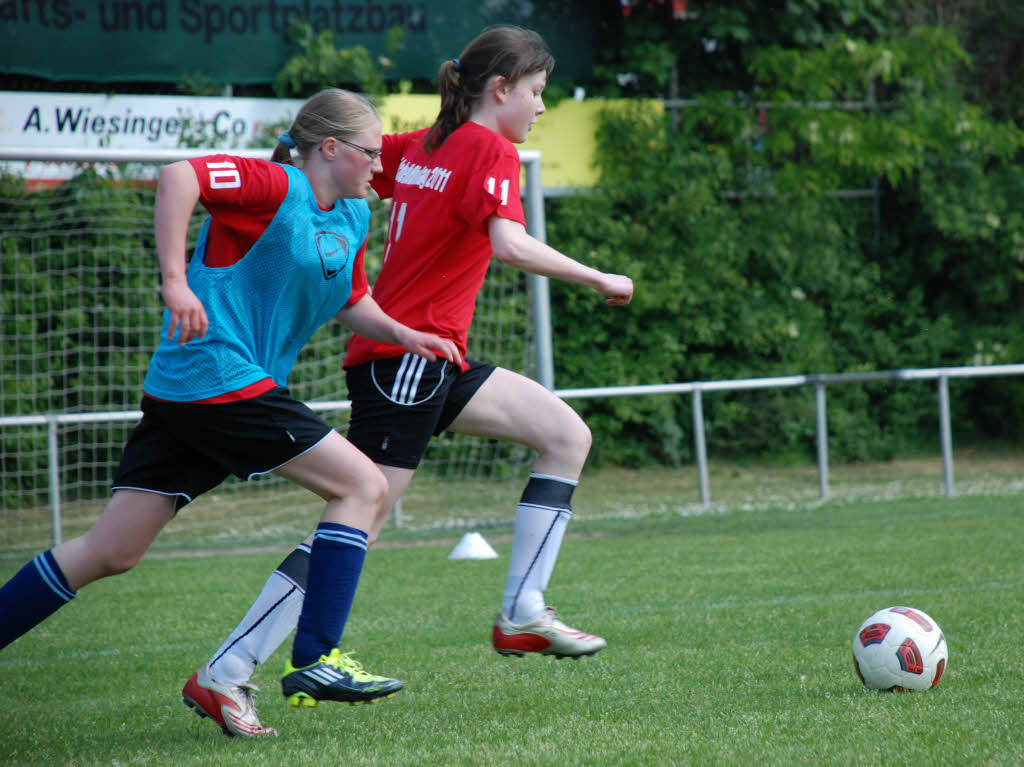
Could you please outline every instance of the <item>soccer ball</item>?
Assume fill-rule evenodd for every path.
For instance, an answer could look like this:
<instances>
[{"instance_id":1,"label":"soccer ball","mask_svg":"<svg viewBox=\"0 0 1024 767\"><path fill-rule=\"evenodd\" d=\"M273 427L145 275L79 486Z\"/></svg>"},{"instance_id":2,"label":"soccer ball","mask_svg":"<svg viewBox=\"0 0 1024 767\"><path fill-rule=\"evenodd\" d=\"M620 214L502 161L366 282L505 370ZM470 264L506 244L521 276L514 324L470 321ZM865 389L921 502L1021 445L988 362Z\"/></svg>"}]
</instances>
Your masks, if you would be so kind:
<instances>
[{"instance_id":1,"label":"soccer ball","mask_svg":"<svg viewBox=\"0 0 1024 767\"><path fill-rule=\"evenodd\" d=\"M874 613L861 624L853 640L853 658L855 667L863 684L870 689L892 691L926 690L938 684L946 667L948 652L944 635L935 621L922 611L910 607L892 606Z\"/></svg>"}]
</instances>

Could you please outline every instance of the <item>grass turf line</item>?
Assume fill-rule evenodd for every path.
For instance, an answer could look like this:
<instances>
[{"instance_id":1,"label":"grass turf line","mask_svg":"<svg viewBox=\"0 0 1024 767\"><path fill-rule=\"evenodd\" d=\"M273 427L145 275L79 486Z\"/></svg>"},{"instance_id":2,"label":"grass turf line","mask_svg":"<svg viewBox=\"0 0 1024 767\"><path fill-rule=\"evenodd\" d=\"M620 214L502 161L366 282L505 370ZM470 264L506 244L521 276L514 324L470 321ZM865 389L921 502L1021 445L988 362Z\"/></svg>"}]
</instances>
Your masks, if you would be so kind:
<instances>
[{"instance_id":1,"label":"grass turf line","mask_svg":"<svg viewBox=\"0 0 1024 767\"><path fill-rule=\"evenodd\" d=\"M1020 663L1024 592L1024 497L851 502L817 508L735 511L697 516L653 514L640 519L574 521L547 594L571 624L604 635L609 649L579 662L535 657L502 659L488 647L489 627L504 585L509 545L499 541L497 560L449 562L449 543L372 550L344 641L372 672L397 676L408 685L395 699L370 706L290 711L278 690L287 646L258 671L260 717L282 734L271 740L229 739L181 705L179 688L235 624L281 556L272 554L146 559L132 573L92 585L57 615L1 653L0 764L235 765L298 763L494 765L831 764L1022 764L1024 665ZM854 674L849 650L854 630L871 611L893 604L919 606L939 622L950 646L949 668L939 687L924 694L892 695L865 691ZM4 562L0 575L8 578L16 567Z\"/></svg>"}]
</instances>

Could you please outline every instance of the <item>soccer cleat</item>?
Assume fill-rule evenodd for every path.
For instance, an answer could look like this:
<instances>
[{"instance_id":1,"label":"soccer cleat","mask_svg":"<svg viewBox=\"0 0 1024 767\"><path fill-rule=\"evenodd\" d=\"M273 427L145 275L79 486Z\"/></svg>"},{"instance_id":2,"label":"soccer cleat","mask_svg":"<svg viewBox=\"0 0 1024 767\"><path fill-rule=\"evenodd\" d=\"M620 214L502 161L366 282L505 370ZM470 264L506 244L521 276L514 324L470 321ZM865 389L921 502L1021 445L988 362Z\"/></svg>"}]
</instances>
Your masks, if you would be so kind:
<instances>
[{"instance_id":1,"label":"soccer cleat","mask_svg":"<svg viewBox=\"0 0 1024 767\"><path fill-rule=\"evenodd\" d=\"M553 655L558 659L565 657L576 659L585 655L593 655L605 647L607 643L603 638L571 628L562 621L554 608L548 606L538 616L524 624L514 624L502 612L498 613L492 632L492 644L498 653L508 656L523 656L528 652Z\"/></svg>"},{"instance_id":2,"label":"soccer cleat","mask_svg":"<svg viewBox=\"0 0 1024 767\"><path fill-rule=\"evenodd\" d=\"M182 690L183 702L201 718L210 718L220 725L225 735L232 736L252 736L277 735L276 729L263 727L258 717L251 692L259 689L253 685L222 685L212 680L208 663L192 675Z\"/></svg>"},{"instance_id":3,"label":"soccer cleat","mask_svg":"<svg viewBox=\"0 0 1024 767\"><path fill-rule=\"evenodd\" d=\"M289 658L286 664L285 674L282 680L282 691L290 706L316 706L319 701L331 701L346 702L352 705L372 703L378 699L392 697L405 686L401 681L366 673L361 664L352 658L352 653L342 653L335 647L329 655L320 657L319 661L304 668L294 669Z\"/></svg>"}]
</instances>

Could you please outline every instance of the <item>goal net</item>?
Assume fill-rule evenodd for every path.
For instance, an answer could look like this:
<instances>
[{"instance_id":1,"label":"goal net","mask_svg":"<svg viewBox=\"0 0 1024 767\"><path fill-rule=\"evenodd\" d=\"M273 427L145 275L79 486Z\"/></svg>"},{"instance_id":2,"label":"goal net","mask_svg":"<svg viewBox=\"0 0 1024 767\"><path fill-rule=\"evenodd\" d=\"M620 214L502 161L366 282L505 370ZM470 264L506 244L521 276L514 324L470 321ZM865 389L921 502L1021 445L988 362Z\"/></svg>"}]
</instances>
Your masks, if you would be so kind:
<instances>
[{"instance_id":1,"label":"goal net","mask_svg":"<svg viewBox=\"0 0 1024 767\"><path fill-rule=\"evenodd\" d=\"M142 381L159 333L163 310L152 223L155 169L162 160L145 163L78 162L64 167L67 178L32 188L10 165L0 164L0 475L0 552L49 545L56 521L64 540L85 530L103 508L123 444L137 420ZM433 441L402 505L402 524L419 527L478 525L512 519L516 498L511 484L524 476L532 455L522 446L447 433ZM323 504L310 493L272 475L248 483L233 478L189 505L161 536L156 546L265 546L294 544L312 530ZM535 372L533 331L530 316L530 284L525 275L494 261L478 301L469 344L473 356L532 376ZM348 427L347 394L341 362L349 331L334 321L321 328L301 354L289 381L293 395L312 406L343 435ZM379 268L388 217L388 203L374 200L366 267L371 284ZM465 508L438 508L430 489L440 482L465 484ZM199 209L193 219L191 247L205 214ZM42 415L64 418L41 422ZM527 186L526 195L542 193Z\"/></svg>"}]
</instances>

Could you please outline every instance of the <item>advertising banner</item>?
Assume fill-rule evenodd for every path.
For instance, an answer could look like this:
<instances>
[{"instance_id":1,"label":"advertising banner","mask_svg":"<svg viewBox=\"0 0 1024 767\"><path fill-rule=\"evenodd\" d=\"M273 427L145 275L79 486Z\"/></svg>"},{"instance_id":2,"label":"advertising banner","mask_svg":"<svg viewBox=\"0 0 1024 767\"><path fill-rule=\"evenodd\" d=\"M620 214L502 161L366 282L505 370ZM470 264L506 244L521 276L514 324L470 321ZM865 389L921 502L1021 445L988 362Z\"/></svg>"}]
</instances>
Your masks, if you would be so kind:
<instances>
[{"instance_id":1,"label":"advertising banner","mask_svg":"<svg viewBox=\"0 0 1024 767\"><path fill-rule=\"evenodd\" d=\"M0 146L39 149L80 149L101 148L120 149L204 147L196 151L245 149L267 145L267 134L274 136L289 125L303 100L85 94L0 92ZM542 183L546 188L588 186L596 180L593 167L594 132L602 102L565 100L542 116L521 148L541 151ZM386 97L378 107L385 132L402 132L430 126L438 114L439 97L426 95L398 95ZM72 169L56 163L5 163L2 169L38 180L55 180L68 177Z\"/></svg>"}]
</instances>

